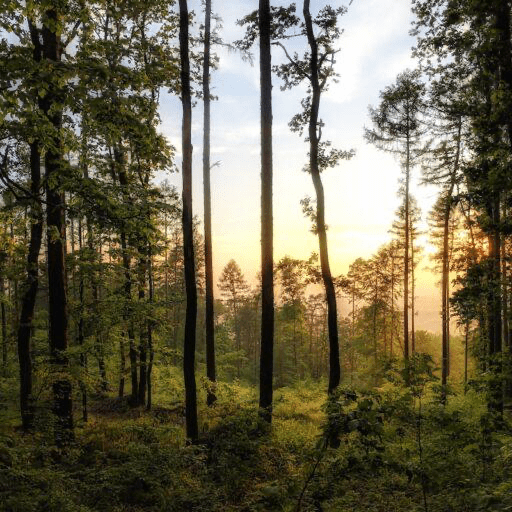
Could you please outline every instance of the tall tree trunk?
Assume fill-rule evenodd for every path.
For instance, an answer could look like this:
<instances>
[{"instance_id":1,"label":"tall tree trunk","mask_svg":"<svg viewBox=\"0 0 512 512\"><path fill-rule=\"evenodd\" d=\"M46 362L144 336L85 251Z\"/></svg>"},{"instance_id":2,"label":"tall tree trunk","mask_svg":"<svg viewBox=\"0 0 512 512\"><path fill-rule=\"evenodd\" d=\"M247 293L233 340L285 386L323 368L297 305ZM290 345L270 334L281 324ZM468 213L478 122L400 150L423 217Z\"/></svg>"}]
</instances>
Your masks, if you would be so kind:
<instances>
[{"instance_id":1,"label":"tall tree trunk","mask_svg":"<svg viewBox=\"0 0 512 512\"><path fill-rule=\"evenodd\" d=\"M124 337L124 331L119 342L119 352L120 372L118 390L118 397L123 399L124 395L125 381L126 363L126 359Z\"/></svg>"},{"instance_id":2,"label":"tall tree trunk","mask_svg":"<svg viewBox=\"0 0 512 512\"><path fill-rule=\"evenodd\" d=\"M211 405L216 401L215 390L216 377L215 356L214 321L213 265L212 260L212 221L211 217L210 162L210 108L211 104L210 93L210 56L211 34L211 15L212 9L211 0L205 0L205 18L203 74L204 129L203 138L203 177L204 199L204 225L205 289L205 321L206 343L206 372L210 385L207 391L207 404Z\"/></svg>"},{"instance_id":3,"label":"tall tree trunk","mask_svg":"<svg viewBox=\"0 0 512 512\"><path fill-rule=\"evenodd\" d=\"M54 403L53 410L56 418L55 431L55 441L58 446L64 445L73 439L72 389L70 381L66 374L68 370L68 358L66 353L68 346L68 328L65 253L65 210L63 194L60 188L62 177L64 160L61 136L62 124L62 108L58 106L63 102L64 93L55 82L55 78L51 78L47 85L48 89L41 101L44 114L48 117L54 131L53 140L45 155L48 246L49 319L49 335L51 360L55 371L58 375L53 384ZM42 33L43 45L43 57L54 66L58 66L61 60L61 43L59 34L60 16L56 9L50 8L44 14Z\"/></svg>"},{"instance_id":4,"label":"tall tree trunk","mask_svg":"<svg viewBox=\"0 0 512 512\"><path fill-rule=\"evenodd\" d=\"M182 98L183 113L182 136L182 167L183 191L182 195L183 209L182 216L186 296L187 301L184 340L184 359L183 363L186 401L186 429L187 437L193 441L197 441L198 435L197 402L195 374L195 355L197 308L197 291L195 277L195 269L193 235L192 191L192 152L191 129L192 115L190 77L188 13L187 0L179 0L180 20L179 40L180 44Z\"/></svg>"},{"instance_id":5,"label":"tall tree trunk","mask_svg":"<svg viewBox=\"0 0 512 512\"><path fill-rule=\"evenodd\" d=\"M469 329L469 321L466 321L465 326L464 350L464 393L465 395L467 391L468 375L468 351Z\"/></svg>"},{"instance_id":6,"label":"tall tree trunk","mask_svg":"<svg viewBox=\"0 0 512 512\"><path fill-rule=\"evenodd\" d=\"M443 239L442 262L442 382L442 397L443 403L446 399L446 393L447 379L449 372L449 291L449 226L451 213L454 182L452 181L450 188L446 196L446 201L443 220Z\"/></svg>"},{"instance_id":7,"label":"tall tree trunk","mask_svg":"<svg viewBox=\"0 0 512 512\"><path fill-rule=\"evenodd\" d=\"M131 264L131 259L128 251L126 231L122 227L120 236L121 240L121 246L124 274L124 283L123 290L125 305L123 309L123 319L128 337L129 349L130 370L131 382L131 390L130 405L134 407L138 406L138 378L137 361L138 357L135 342L135 336L132 317L132 287Z\"/></svg>"},{"instance_id":8,"label":"tall tree trunk","mask_svg":"<svg viewBox=\"0 0 512 512\"><path fill-rule=\"evenodd\" d=\"M272 142L272 87L271 64L271 23L270 0L259 0L260 67L260 103L261 115L260 119L261 133L261 244L261 299L262 303L260 357L260 386L259 403L260 413L265 420L270 423L272 419L273 385L274 330L273 239L273 165Z\"/></svg>"},{"instance_id":9,"label":"tall tree trunk","mask_svg":"<svg viewBox=\"0 0 512 512\"><path fill-rule=\"evenodd\" d=\"M29 431L33 429L34 415L34 408L32 390L33 385L31 347L32 323L39 281L38 265L43 233L43 212L40 197L41 189L41 160L39 143L36 139L30 145L30 189L32 196L30 210L30 239L27 257L26 278L22 300L20 320L17 335L20 381L20 408L23 431ZM42 57L42 48L40 40L40 32L29 17L28 23L31 40L33 47L33 58L34 62L40 62ZM7 331L5 313L5 305L2 300L2 335L6 347ZM37 106L42 107L41 101L39 97Z\"/></svg>"},{"instance_id":10,"label":"tall tree trunk","mask_svg":"<svg viewBox=\"0 0 512 512\"><path fill-rule=\"evenodd\" d=\"M147 410L151 410L152 404L152 379L151 381L154 357L153 338L153 320L150 316L147 323L147 337L149 357L149 361L147 367ZM148 298L150 306L152 307L154 302L154 285L153 274L152 251L150 244L148 250Z\"/></svg>"},{"instance_id":11,"label":"tall tree trunk","mask_svg":"<svg viewBox=\"0 0 512 512\"><path fill-rule=\"evenodd\" d=\"M31 182L30 188L32 196L32 202L30 210L31 227L30 232L30 239L27 257L27 270L26 279L22 301L20 321L18 331L18 352L20 372L20 405L23 431L28 431L33 428L34 408L32 393L32 363L30 341L31 343L32 326L35 304L39 283L38 261L42 242L43 226L43 212L40 200L41 177L40 172L41 165L39 143L35 141L30 144L30 160Z\"/></svg>"},{"instance_id":12,"label":"tall tree trunk","mask_svg":"<svg viewBox=\"0 0 512 512\"><path fill-rule=\"evenodd\" d=\"M87 357L84 349L85 333L84 319L85 301L85 284L83 268L80 268L79 283L79 310L78 333L78 345L81 347L80 352L80 364L82 368L82 372L85 374L87 370ZM87 398L87 389L83 377L79 383L82 400L82 418L85 423L88 419ZM78 220L78 241L80 254L83 255L83 244L82 221L80 217Z\"/></svg>"},{"instance_id":13,"label":"tall tree trunk","mask_svg":"<svg viewBox=\"0 0 512 512\"><path fill-rule=\"evenodd\" d=\"M5 301L5 282L3 277L0 277L0 291L1 299L0 307L1 321L2 343L2 362L4 377L6 374L7 367L8 361L8 342L7 325L7 321Z\"/></svg>"},{"instance_id":14,"label":"tall tree trunk","mask_svg":"<svg viewBox=\"0 0 512 512\"><path fill-rule=\"evenodd\" d=\"M130 406L134 407L138 406L138 373L137 364L138 356L135 341L135 335L132 316L133 312L132 303L132 283L131 260L128 244L128 236L126 226L122 225L120 231L121 250L124 273L124 279L123 292L125 304L123 310L123 319L128 337L131 384ZM126 173L124 153L122 147L119 146L114 148L113 170L114 177L117 171L119 183L123 191L123 195L124 201L128 203L130 200L128 186L128 178Z\"/></svg>"},{"instance_id":15,"label":"tall tree trunk","mask_svg":"<svg viewBox=\"0 0 512 512\"><path fill-rule=\"evenodd\" d=\"M415 341L415 261L414 238L413 227L411 224L410 229L410 236L411 258L411 353L414 354L416 350Z\"/></svg>"},{"instance_id":16,"label":"tall tree trunk","mask_svg":"<svg viewBox=\"0 0 512 512\"><path fill-rule=\"evenodd\" d=\"M147 374L147 354L148 336L147 323L141 321L139 340L139 378L138 401L138 405L144 405L146 398ZM138 294L139 304L142 309L145 305L146 269L147 264L146 255L141 254L139 258L139 289ZM142 248L138 250L142 253L145 250Z\"/></svg>"},{"instance_id":17,"label":"tall tree trunk","mask_svg":"<svg viewBox=\"0 0 512 512\"><path fill-rule=\"evenodd\" d=\"M404 252L404 311L403 315L404 329L404 344L403 351L406 367L406 384L408 384L409 378L408 372L409 354L409 244L410 227L409 224L410 206L409 201L410 171L410 145L409 136L407 136L406 147L405 189L404 207L405 213L405 229Z\"/></svg>"},{"instance_id":18,"label":"tall tree trunk","mask_svg":"<svg viewBox=\"0 0 512 512\"><path fill-rule=\"evenodd\" d=\"M502 311L501 300L501 269L500 252L501 239L499 231L500 217L500 192L495 190L490 212L493 224L493 231L489 237L489 256L490 268L489 285L488 318L490 363L493 371L493 375L491 384L489 405L490 409L500 414L503 412L503 392L501 355L502 349L502 320L501 315Z\"/></svg>"},{"instance_id":19,"label":"tall tree trunk","mask_svg":"<svg viewBox=\"0 0 512 512\"><path fill-rule=\"evenodd\" d=\"M325 204L324 191L320 174L318 158L319 147L318 124L320 100L321 93L318 72L318 57L317 42L315 38L310 10L310 0L304 0L303 11L308 41L311 50L310 67L310 76L312 95L309 125L310 160L310 170L316 194L317 207L316 214L316 225L319 241L321 272L326 294L328 321L329 349L329 373L328 394L333 393L339 384L341 376L337 321L337 307L335 290L330 268L325 221Z\"/></svg>"}]
</instances>

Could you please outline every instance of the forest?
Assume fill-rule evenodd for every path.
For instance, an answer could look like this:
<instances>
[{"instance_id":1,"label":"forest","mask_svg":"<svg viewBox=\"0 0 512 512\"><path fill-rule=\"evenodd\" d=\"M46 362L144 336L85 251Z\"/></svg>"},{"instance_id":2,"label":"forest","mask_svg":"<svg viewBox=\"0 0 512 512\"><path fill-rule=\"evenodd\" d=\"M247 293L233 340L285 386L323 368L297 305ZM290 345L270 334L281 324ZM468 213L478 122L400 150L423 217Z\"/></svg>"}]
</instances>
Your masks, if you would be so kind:
<instances>
[{"instance_id":1,"label":"forest","mask_svg":"<svg viewBox=\"0 0 512 512\"><path fill-rule=\"evenodd\" d=\"M443 512L512 511L512 0L411 0L414 67L402 69L368 108L366 126L352 126L379 155L391 155L402 176L396 190L399 205L387 241L370 256L356 254L343 274L333 260L332 225L350 222L330 216L324 176L359 156L341 140L331 140L323 106L332 86L342 82L336 63L344 35L344 21L355 3L244 1L236 5L240 40L226 40L222 25L224 2L212 0L0 0L0 510L9 512L178 511L303 511ZM223 65L221 51L228 51L258 75L259 161L259 267L254 282L231 257L216 276L216 197L211 173L222 164L212 156L212 112L217 100L215 84ZM274 221L281 201L276 192L276 97L278 90L302 95L287 126L307 151L302 170L314 194L300 200L300 209L318 248L307 258L276 252ZM436 332L418 328L418 279L427 259L439 306ZM180 135L179 145L166 136L162 120L163 99L172 95L180 105L180 116L170 120ZM436 197L430 210L424 213L412 187L415 182L434 188ZM239 191L234 187L221 198L227 204ZM192 148L200 124L201 153ZM180 188L166 179L172 173L179 177ZM204 201L199 216L193 197ZM351 190L338 190L340 202Z\"/></svg>"}]
</instances>

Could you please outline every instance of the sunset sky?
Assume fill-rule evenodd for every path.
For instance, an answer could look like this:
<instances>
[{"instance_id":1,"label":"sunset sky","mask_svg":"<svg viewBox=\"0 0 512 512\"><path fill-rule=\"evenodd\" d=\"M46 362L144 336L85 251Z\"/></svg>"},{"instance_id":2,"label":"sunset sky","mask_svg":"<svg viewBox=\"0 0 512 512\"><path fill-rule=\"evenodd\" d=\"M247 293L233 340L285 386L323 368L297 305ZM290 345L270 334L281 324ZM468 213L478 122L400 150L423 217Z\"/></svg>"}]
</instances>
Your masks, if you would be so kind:
<instances>
[{"instance_id":1,"label":"sunset sky","mask_svg":"<svg viewBox=\"0 0 512 512\"><path fill-rule=\"evenodd\" d=\"M338 84L333 84L322 99L320 115L325 122L324 137L340 149L354 149L356 153L353 159L323 173L330 258L334 275L347 272L350 263L359 257L368 258L384 243L390 240L389 230L400 202L397 195L401 173L399 162L364 142L363 126L369 126L368 105L378 105L380 90L394 82L397 73L416 65L410 56L414 40L409 34L412 17L410 2L393 0L355 0L340 22L345 31L339 41L336 69L340 76ZM260 159L258 50L256 46L253 66L241 60L240 56L221 48L216 49L220 59L219 70L212 74L212 91L219 99L212 104L212 162L221 161L212 171L213 246L214 268L216 278L230 259L235 259L249 281L253 283L260 264ZM290 132L288 122L299 109L305 88L282 92L275 77L273 90L274 146L274 239L276 261L286 254L305 259L314 251L318 252L317 237L310 232L310 222L302 216L300 201L306 195L315 197L310 175L301 171L306 161L307 144L298 135ZM420 271L417 287L418 307L417 328L439 330L439 292L436 286L438 277L427 271ZM243 30L235 21L257 8L258 0L240 0L233 2L213 0L213 9L223 20L222 38L229 42L243 37ZM202 108L199 100L193 112L194 174L194 211L202 220ZM181 104L174 96L162 97L162 131L178 149L178 167L180 162ZM436 189L417 185L421 169L414 169L412 190L426 218L436 195ZM181 190L181 174L168 176L169 181ZM279 62L283 57L281 48L273 48L273 63ZM201 21L204 17L198 1L190 4ZM311 0L313 14L326 3L322 0ZM423 270L429 263L426 258L419 266ZM285 2L272 1L272 6ZM346 305L341 312L346 315Z\"/></svg>"}]
</instances>

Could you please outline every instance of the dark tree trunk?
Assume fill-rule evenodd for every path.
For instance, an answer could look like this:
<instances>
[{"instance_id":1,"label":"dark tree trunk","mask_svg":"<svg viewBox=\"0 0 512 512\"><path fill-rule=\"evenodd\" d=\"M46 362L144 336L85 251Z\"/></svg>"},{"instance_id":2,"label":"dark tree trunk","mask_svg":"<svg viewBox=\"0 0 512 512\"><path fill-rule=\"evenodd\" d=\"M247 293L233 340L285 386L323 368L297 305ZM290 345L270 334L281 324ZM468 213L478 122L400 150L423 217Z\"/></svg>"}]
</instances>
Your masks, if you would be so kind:
<instances>
[{"instance_id":1,"label":"dark tree trunk","mask_svg":"<svg viewBox=\"0 0 512 512\"><path fill-rule=\"evenodd\" d=\"M410 237L411 259L411 353L414 354L416 350L415 343L415 263L414 240L414 236L413 227L411 224L410 229Z\"/></svg>"},{"instance_id":2,"label":"dark tree trunk","mask_svg":"<svg viewBox=\"0 0 512 512\"><path fill-rule=\"evenodd\" d=\"M147 323L142 322L140 326L139 347L139 378L138 401L138 405L144 405L146 400L147 374L147 336L148 338ZM145 298L146 274L146 264L147 266L145 255L141 255L139 261L139 286L138 297L140 306L144 308Z\"/></svg>"},{"instance_id":3,"label":"dark tree trunk","mask_svg":"<svg viewBox=\"0 0 512 512\"><path fill-rule=\"evenodd\" d=\"M443 241L442 264L442 383L442 401L446 401L446 394L447 378L449 374L449 361L450 357L449 348L449 324L450 320L449 309L449 273L450 269L449 246L449 227L452 205L452 198L453 190L455 185L453 172L452 180L446 196L446 201L443 222Z\"/></svg>"},{"instance_id":4,"label":"dark tree trunk","mask_svg":"<svg viewBox=\"0 0 512 512\"><path fill-rule=\"evenodd\" d=\"M30 169L31 177L30 189L32 196L30 211L31 226L30 233L30 239L27 257L27 274L22 299L20 319L17 336L20 377L20 408L23 431L33 430L34 408L32 393L32 368L31 347L32 323L39 281L38 262L42 243L43 225L43 212L40 199L41 177L41 162L39 142L35 140L30 145ZM40 62L42 55L42 49L40 41L40 32L29 17L28 22L31 41L34 47L33 52L33 58L35 62ZM6 347L7 331L5 313L5 305L2 301L2 335ZM39 99L37 104L41 107L41 100Z\"/></svg>"},{"instance_id":5,"label":"dark tree trunk","mask_svg":"<svg viewBox=\"0 0 512 512\"><path fill-rule=\"evenodd\" d=\"M203 176L204 198L204 226L205 238L204 242L205 268L205 323L206 345L206 367L207 377L210 383L207 393L207 404L211 405L216 401L215 390L216 377L215 354L214 322L213 264L212 259L212 230L211 207L210 172L210 106L211 102L210 95L210 57L211 35L211 0L205 0L205 30L203 72L204 129L203 152Z\"/></svg>"},{"instance_id":6,"label":"dark tree trunk","mask_svg":"<svg viewBox=\"0 0 512 512\"><path fill-rule=\"evenodd\" d=\"M85 299L85 285L83 272L83 268L80 268L79 285L79 306L78 339L78 344L81 348L80 357L80 364L84 373L87 371L87 357L84 349L85 333L84 319ZM82 399L82 418L85 423L88 419L87 398L87 391L85 383L83 379L80 379L80 388ZM83 244L82 222L79 217L78 224L78 241L80 254L82 254Z\"/></svg>"},{"instance_id":7,"label":"dark tree trunk","mask_svg":"<svg viewBox=\"0 0 512 512\"><path fill-rule=\"evenodd\" d=\"M120 373L118 391L118 397L123 399L124 395L125 380L126 364L125 345L123 339L121 339L119 343L120 368ZM124 338L124 333L122 333L122 338Z\"/></svg>"},{"instance_id":8,"label":"dark tree trunk","mask_svg":"<svg viewBox=\"0 0 512 512\"><path fill-rule=\"evenodd\" d=\"M407 135L406 150L405 188L404 208L405 212L405 228L404 251L404 310L403 314L404 330L404 356L406 367L406 384L408 384L409 378L408 372L409 356L409 248L410 244L409 239L410 232L409 219L410 208L409 199L410 171L410 143L409 138Z\"/></svg>"},{"instance_id":9,"label":"dark tree trunk","mask_svg":"<svg viewBox=\"0 0 512 512\"><path fill-rule=\"evenodd\" d=\"M315 38L310 10L310 0L304 0L303 11L308 41L311 50L310 71L310 76L312 95L309 125L310 160L310 170L316 194L317 205L316 216L316 228L318 233L321 271L326 294L328 322L329 352L329 373L328 394L333 393L340 383L341 373L339 355L339 347L337 321L337 309L335 289L330 269L325 219L325 202L323 185L321 179L318 160L319 144L318 126L320 99L321 91L318 72L318 57L317 42Z\"/></svg>"},{"instance_id":10,"label":"dark tree trunk","mask_svg":"<svg viewBox=\"0 0 512 512\"><path fill-rule=\"evenodd\" d=\"M1 302L0 307L1 321L2 343L2 364L4 371L4 376L7 368L8 358L8 345L7 322L5 300L4 293L5 295L5 285L4 278L0 276L0 288Z\"/></svg>"},{"instance_id":11,"label":"dark tree trunk","mask_svg":"<svg viewBox=\"0 0 512 512\"><path fill-rule=\"evenodd\" d=\"M184 339L184 359L183 363L186 401L186 429L187 437L193 441L197 441L198 435L197 402L195 374L195 355L197 308L197 293L195 277L195 268L193 238L192 189L192 152L191 129L192 116L190 77L188 14L187 0L179 0L180 18L180 30L179 34L181 67L182 102L183 110L182 139L183 192L182 194L183 210L182 214L185 278L186 296L187 300Z\"/></svg>"},{"instance_id":12,"label":"dark tree trunk","mask_svg":"<svg viewBox=\"0 0 512 512\"><path fill-rule=\"evenodd\" d=\"M502 365L501 361L502 343L502 320L501 315L502 311L501 300L501 270L500 251L501 239L499 231L500 217L500 204L499 191L495 191L490 212L493 224L493 231L489 237L489 260L490 266L488 310L489 348L490 362L493 373L490 392L489 408L497 413L502 414L503 410L503 398Z\"/></svg>"},{"instance_id":13,"label":"dark tree trunk","mask_svg":"<svg viewBox=\"0 0 512 512\"><path fill-rule=\"evenodd\" d=\"M131 260L128 250L125 229L121 229L121 245L124 274L124 284L123 289L125 305L123 309L123 318L128 336L131 383L131 391L130 404L135 408L138 404L138 389L137 350L135 344L135 335L131 315L132 311L131 304L132 297Z\"/></svg>"},{"instance_id":14,"label":"dark tree trunk","mask_svg":"<svg viewBox=\"0 0 512 512\"><path fill-rule=\"evenodd\" d=\"M273 207L272 196L273 184L272 125L272 88L271 65L271 25L270 4L269 0L259 0L260 64L261 152L261 295L262 306L260 362L260 390L259 403L260 411L265 420L270 423L272 419L273 381L274 323L273 252Z\"/></svg>"},{"instance_id":15,"label":"dark tree trunk","mask_svg":"<svg viewBox=\"0 0 512 512\"><path fill-rule=\"evenodd\" d=\"M66 375L68 368L68 358L66 353L68 346L68 327L65 260L65 209L63 193L60 189L64 162L61 136L62 124L62 109L58 106L64 102L64 91L59 88L52 77L49 81L46 94L41 101L43 111L55 131L52 142L45 155L48 246L49 319L49 336L51 360L58 375L53 383L54 402L53 411L56 417L55 432L55 441L58 446L64 445L73 439L72 388L70 380ZM49 9L44 15L42 32L43 40L43 57L50 63L58 67L61 60L61 45L60 38L57 34L57 28L60 23L60 17L55 9Z\"/></svg>"},{"instance_id":16,"label":"dark tree trunk","mask_svg":"<svg viewBox=\"0 0 512 512\"><path fill-rule=\"evenodd\" d=\"M149 361L147 367L147 410L151 410L152 404L152 380L151 380L154 357L153 338L153 320L149 317L147 325L147 337L149 357ZM149 246L148 251L148 294L149 303L152 307L154 300L154 285L153 276L152 253L151 246Z\"/></svg>"},{"instance_id":17,"label":"dark tree trunk","mask_svg":"<svg viewBox=\"0 0 512 512\"><path fill-rule=\"evenodd\" d=\"M122 259L123 263L124 275L123 295L125 304L123 310L123 319L128 337L131 384L130 406L134 407L138 406L138 368L137 364L138 360L138 355L135 340L135 335L132 317L132 283L131 260L128 245L128 238L125 226L121 226L120 235ZM120 186L122 187L124 200L128 203L130 200L128 188L128 179L126 174L124 153L119 146L114 149L114 171L117 170Z\"/></svg>"},{"instance_id":18,"label":"dark tree trunk","mask_svg":"<svg viewBox=\"0 0 512 512\"><path fill-rule=\"evenodd\" d=\"M41 165L39 145L37 141L30 143L30 161L32 202L30 210L31 227L30 232L30 239L27 258L27 275L22 300L20 321L18 331L18 352L20 372L20 405L23 431L28 431L33 428L34 408L32 393L32 363L30 346L32 330L32 323L39 281L38 263L43 231L43 213L40 200L39 201L41 182L40 169Z\"/></svg>"}]
</instances>

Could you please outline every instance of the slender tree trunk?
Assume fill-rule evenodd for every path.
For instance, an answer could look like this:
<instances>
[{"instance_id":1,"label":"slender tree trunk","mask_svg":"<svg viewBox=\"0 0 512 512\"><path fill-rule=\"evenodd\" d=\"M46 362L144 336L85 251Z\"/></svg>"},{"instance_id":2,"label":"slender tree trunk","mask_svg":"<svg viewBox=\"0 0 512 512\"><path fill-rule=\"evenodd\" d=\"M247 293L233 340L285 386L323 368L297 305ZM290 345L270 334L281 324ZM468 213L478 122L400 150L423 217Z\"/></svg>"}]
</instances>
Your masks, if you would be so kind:
<instances>
[{"instance_id":1,"label":"slender tree trunk","mask_svg":"<svg viewBox=\"0 0 512 512\"><path fill-rule=\"evenodd\" d=\"M464 351L464 393L465 395L467 391L468 375L468 350L469 328L469 321L467 321L465 325L465 330Z\"/></svg>"},{"instance_id":2,"label":"slender tree trunk","mask_svg":"<svg viewBox=\"0 0 512 512\"><path fill-rule=\"evenodd\" d=\"M148 336L147 323L142 322L140 326L139 345L139 378L138 401L138 405L144 405L146 400L147 372L147 354ZM145 302L146 270L147 265L146 256L141 254L139 260L139 286L138 297L140 306L144 308Z\"/></svg>"},{"instance_id":3,"label":"slender tree trunk","mask_svg":"<svg viewBox=\"0 0 512 512\"><path fill-rule=\"evenodd\" d=\"M8 361L8 345L7 322L5 302L5 282L2 276L0 279L0 290L1 300L0 307L1 321L2 343L2 364L4 372L4 377L6 374L7 367Z\"/></svg>"},{"instance_id":4,"label":"slender tree trunk","mask_svg":"<svg viewBox=\"0 0 512 512\"><path fill-rule=\"evenodd\" d=\"M442 382L442 395L443 403L446 399L446 391L449 363L449 317L448 304L449 294L448 290L449 280L449 250L448 246L449 234L449 227L451 208L451 201L453 190L453 182L446 197L446 202L443 221L443 240L442 263Z\"/></svg>"},{"instance_id":5,"label":"slender tree trunk","mask_svg":"<svg viewBox=\"0 0 512 512\"><path fill-rule=\"evenodd\" d=\"M404 311L403 315L404 327L404 357L406 366L408 366L409 354L409 240L410 230L409 222L410 206L409 202L410 168L410 143L409 138L407 135L406 150L405 188L404 208L405 212L405 229L404 252ZM406 383L408 386L408 369L406 372Z\"/></svg>"},{"instance_id":6,"label":"slender tree trunk","mask_svg":"<svg viewBox=\"0 0 512 512\"><path fill-rule=\"evenodd\" d=\"M204 129L203 138L203 176L204 198L204 230L205 236L204 245L205 267L205 320L206 342L206 372L210 385L207 392L207 404L211 405L216 401L215 390L216 377L215 356L214 321L213 265L212 260L212 221L211 217L210 162L210 108L211 104L210 93L210 71L211 17L212 8L210 0L205 1L205 18L203 74Z\"/></svg>"},{"instance_id":7,"label":"slender tree trunk","mask_svg":"<svg viewBox=\"0 0 512 512\"><path fill-rule=\"evenodd\" d=\"M40 197L41 189L41 160L39 143L36 139L30 145L30 189L32 196L30 211L31 226L30 231L30 239L27 257L26 278L22 300L20 321L17 334L18 352L20 376L20 408L23 431L32 431L34 424L34 407L32 393L33 382L31 348L32 323L39 282L38 265L43 233L43 212ZM33 58L34 62L40 62L42 57L42 48L40 40L40 32L29 17L28 22L30 35L33 46ZM5 348L7 339L7 331L5 309L5 305L2 300L2 334ZM37 106L42 107L40 98Z\"/></svg>"},{"instance_id":8,"label":"slender tree trunk","mask_svg":"<svg viewBox=\"0 0 512 512\"><path fill-rule=\"evenodd\" d=\"M411 353L414 354L416 350L415 341L415 262L414 239L413 227L411 224L410 229L410 236L411 258Z\"/></svg>"},{"instance_id":9,"label":"slender tree trunk","mask_svg":"<svg viewBox=\"0 0 512 512\"><path fill-rule=\"evenodd\" d=\"M183 363L186 401L186 432L189 439L196 441L198 437L197 400L196 392L195 365L196 326L197 314L197 293L195 277L193 234L192 189L192 152L191 129L192 115L190 77L188 12L187 0L179 0L180 20L179 40L180 44L182 100L183 112L182 137L182 156L183 191L182 195L183 209L182 216L186 296L187 300L184 339L184 358Z\"/></svg>"},{"instance_id":10,"label":"slender tree trunk","mask_svg":"<svg viewBox=\"0 0 512 512\"><path fill-rule=\"evenodd\" d=\"M82 372L85 374L87 370L87 357L84 349L85 333L84 319L85 301L85 285L83 268L80 268L79 275L79 310L78 333L78 344L80 347L80 364L82 368ZM87 388L82 377L79 382L82 401L82 418L84 422L88 422L87 395ZM78 220L78 241L80 254L82 257L83 245L82 221L80 217Z\"/></svg>"},{"instance_id":11,"label":"slender tree trunk","mask_svg":"<svg viewBox=\"0 0 512 512\"><path fill-rule=\"evenodd\" d=\"M260 384L259 407L263 418L270 423L272 419L273 387L274 329L273 240L273 165L272 142L272 87L271 64L271 25L270 0L259 0L260 67L260 95L261 157L261 298L262 302L260 364Z\"/></svg>"},{"instance_id":12,"label":"slender tree trunk","mask_svg":"<svg viewBox=\"0 0 512 512\"><path fill-rule=\"evenodd\" d=\"M118 391L118 397L123 399L124 393L125 381L126 363L126 359L124 337L124 333L122 333L122 336L119 342L120 369L120 373Z\"/></svg>"},{"instance_id":13,"label":"slender tree trunk","mask_svg":"<svg viewBox=\"0 0 512 512\"><path fill-rule=\"evenodd\" d=\"M316 194L317 205L316 220L319 243L320 260L322 276L326 294L328 321L329 347L329 375L328 394L333 393L339 384L341 376L337 321L337 308L335 290L330 268L325 221L325 203L324 192L318 163L319 151L318 120L319 116L320 97L321 93L318 72L318 57L317 42L315 38L310 10L310 0L304 0L303 11L308 41L311 52L310 67L310 77L312 93L311 108L309 123L310 163L310 170Z\"/></svg>"},{"instance_id":14,"label":"slender tree trunk","mask_svg":"<svg viewBox=\"0 0 512 512\"><path fill-rule=\"evenodd\" d=\"M395 277L395 256L393 247L392 246L391 267L391 326L390 349L390 356L393 357L393 347L395 331L395 312L394 299Z\"/></svg>"},{"instance_id":15,"label":"slender tree trunk","mask_svg":"<svg viewBox=\"0 0 512 512\"><path fill-rule=\"evenodd\" d=\"M43 228L43 212L39 198L41 183L40 169L41 165L39 143L35 141L30 144L31 195L33 195L30 211L31 226L30 231L30 239L27 257L27 270L26 279L22 301L20 321L18 331L18 352L20 372L20 405L23 431L28 431L33 428L34 408L32 393L32 371L31 344L32 324L36 299L39 283L38 261L42 242ZM2 323L2 332L5 337L4 325Z\"/></svg>"},{"instance_id":16,"label":"slender tree trunk","mask_svg":"<svg viewBox=\"0 0 512 512\"><path fill-rule=\"evenodd\" d=\"M121 226L120 236L122 257L124 273L124 281L123 292L125 304L123 310L123 319L128 337L131 384L130 406L135 407L139 405L138 400L138 355L135 342L135 335L132 317L133 312L132 303L132 283L131 260L128 245L128 237L125 226ZM126 174L124 154L121 147L116 147L114 150L114 158L113 165L117 172L119 179L119 183L123 190L123 197L126 202L130 201L128 186L128 179Z\"/></svg>"},{"instance_id":17,"label":"slender tree trunk","mask_svg":"<svg viewBox=\"0 0 512 512\"><path fill-rule=\"evenodd\" d=\"M45 155L48 246L49 319L49 335L51 360L55 371L58 375L53 383L54 404L53 409L56 418L55 433L55 441L58 446L64 445L73 439L72 389L70 380L67 376L68 366L68 358L66 353L68 346L68 325L65 256L65 208L63 194L60 189L64 162L61 136L62 124L62 111L59 106L63 100L64 91L60 89L52 77L47 85L48 89L41 101L44 113L48 118L55 132L52 142ZM60 16L56 9L51 8L45 12L42 31L43 47L43 57L55 66L61 61L61 44L57 29L60 22Z\"/></svg>"},{"instance_id":18,"label":"slender tree trunk","mask_svg":"<svg viewBox=\"0 0 512 512\"><path fill-rule=\"evenodd\" d=\"M153 337L153 322L152 318L149 318L147 324L147 330L148 332L147 336L149 357L149 361L147 367L147 410L151 410L152 404L152 371L154 358ZM153 307L154 299L153 263L152 262L152 250L149 244L148 251L148 298L151 308Z\"/></svg>"},{"instance_id":19,"label":"slender tree trunk","mask_svg":"<svg viewBox=\"0 0 512 512\"><path fill-rule=\"evenodd\" d=\"M489 351L491 360L490 363L493 370L493 378L491 383L490 398L489 405L490 409L500 414L503 412L503 395L501 354L502 350L501 285L501 275L500 248L501 242L499 230L500 218L500 192L495 190L491 208L491 216L493 223L493 231L489 238L489 259L490 263L488 327L489 329Z\"/></svg>"}]
</instances>

